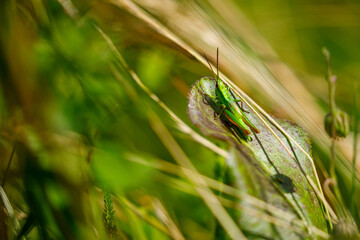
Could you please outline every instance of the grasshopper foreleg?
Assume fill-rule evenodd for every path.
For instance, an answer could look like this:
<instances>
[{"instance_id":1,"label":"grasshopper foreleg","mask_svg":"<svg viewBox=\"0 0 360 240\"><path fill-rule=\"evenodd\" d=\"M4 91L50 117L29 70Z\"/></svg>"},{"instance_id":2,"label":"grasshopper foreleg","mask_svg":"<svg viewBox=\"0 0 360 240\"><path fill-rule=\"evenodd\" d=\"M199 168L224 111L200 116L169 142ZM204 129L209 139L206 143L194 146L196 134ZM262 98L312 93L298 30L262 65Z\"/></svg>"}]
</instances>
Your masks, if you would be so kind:
<instances>
[{"instance_id":1,"label":"grasshopper foreleg","mask_svg":"<svg viewBox=\"0 0 360 240\"><path fill-rule=\"evenodd\" d=\"M222 104L221 105L221 109L219 114L218 115L215 111L214 114L215 119L218 119L224 111L226 108L226 106ZM215 115L216 113L216 117Z\"/></svg>"}]
</instances>

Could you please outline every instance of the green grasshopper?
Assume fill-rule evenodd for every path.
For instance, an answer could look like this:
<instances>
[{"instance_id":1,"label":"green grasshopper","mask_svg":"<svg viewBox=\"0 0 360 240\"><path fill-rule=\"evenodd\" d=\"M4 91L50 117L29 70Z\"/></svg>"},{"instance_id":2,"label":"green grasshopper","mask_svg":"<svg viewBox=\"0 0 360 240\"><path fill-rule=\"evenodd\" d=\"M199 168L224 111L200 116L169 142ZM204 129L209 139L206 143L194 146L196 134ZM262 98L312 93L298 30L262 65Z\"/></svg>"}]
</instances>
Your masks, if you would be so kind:
<instances>
[{"instance_id":1,"label":"green grasshopper","mask_svg":"<svg viewBox=\"0 0 360 240\"><path fill-rule=\"evenodd\" d=\"M246 110L243 109L241 100L237 100L232 94L229 87L219 78L218 53L218 48L217 50L217 74L215 74L208 60L207 60L211 70L213 72L215 79L213 79L216 83L215 88L215 96L210 94L205 93L199 88L200 92L204 95L205 99L209 105L213 108L214 111L218 116L215 118L223 116L222 120L223 119L228 122L235 126L236 126L236 130L243 139L250 142L251 138L247 135L251 135L251 130L256 133L260 132L250 121L245 114ZM241 103L241 107L237 105L237 101ZM213 78L202 78L200 81L203 79L211 79Z\"/></svg>"}]
</instances>

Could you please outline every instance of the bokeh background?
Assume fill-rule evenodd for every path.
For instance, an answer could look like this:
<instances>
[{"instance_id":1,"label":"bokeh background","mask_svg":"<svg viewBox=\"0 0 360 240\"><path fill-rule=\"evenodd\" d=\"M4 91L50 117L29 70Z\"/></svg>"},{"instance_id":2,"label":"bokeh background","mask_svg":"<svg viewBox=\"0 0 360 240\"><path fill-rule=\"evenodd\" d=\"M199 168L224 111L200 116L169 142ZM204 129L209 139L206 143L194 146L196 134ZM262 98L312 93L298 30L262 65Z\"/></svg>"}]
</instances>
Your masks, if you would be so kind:
<instances>
[{"instance_id":1,"label":"bokeh background","mask_svg":"<svg viewBox=\"0 0 360 240\"><path fill-rule=\"evenodd\" d=\"M0 2L0 137L0 178L5 198L9 200L12 211L2 205L0 239L12 239L20 232L28 234L29 239L103 239L108 238L131 239L168 239L183 236L187 239L221 239L216 234L217 225L212 213L200 198L187 194L193 186L186 180L175 175L182 169L162 137L166 134L159 130L157 123L163 124L200 173L215 179L217 166L223 159L213 149L227 149L229 145L215 139L198 139L200 132L191 122L187 113L187 96L192 85L203 76L212 76L204 57L205 53L211 62L216 63L216 47L220 50L219 61L220 71L270 115L296 122L310 134L312 145L312 153L322 181L328 177L331 141L323 129L323 117L329 112L328 86L325 80L325 60L320 49L327 47L331 53L331 67L337 78L336 105L351 115L351 131L348 137L337 142L336 171L344 208L348 209L356 223L360 224L358 202L359 177L353 171L354 141L354 117L360 104L353 102L359 80L360 54L360 3L356 1L249 1L125 0L103 1L37 0L25 1L5 0ZM355 195L351 196L352 180L355 174ZM212 144L210 150L205 144Z\"/></svg>"}]
</instances>

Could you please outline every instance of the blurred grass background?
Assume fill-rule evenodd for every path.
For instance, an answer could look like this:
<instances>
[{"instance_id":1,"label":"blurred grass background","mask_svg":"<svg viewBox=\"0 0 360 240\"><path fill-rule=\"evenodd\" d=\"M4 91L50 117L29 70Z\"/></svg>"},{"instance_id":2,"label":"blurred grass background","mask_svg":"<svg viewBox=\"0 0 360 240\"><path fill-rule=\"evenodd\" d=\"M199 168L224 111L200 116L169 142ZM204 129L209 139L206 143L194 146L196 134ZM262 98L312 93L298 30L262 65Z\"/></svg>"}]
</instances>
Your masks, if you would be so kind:
<instances>
[{"instance_id":1,"label":"blurred grass background","mask_svg":"<svg viewBox=\"0 0 360 240\"><path fill-rule=\"evenodd\" d=\"M135 11L131 1L64 0L54 1L22 1L6 0L1 2L0 67L1 74L0 117L1 153L0 174L4 190L15 212L13 216L1 211L0 239L12 239L25 223L29 224L29 239L47 238L62 239L102 239L109 238L132 239L172 239L214 239L215 218L199 197L188 195L171 174L135 162L164 163L160 161L175 162L149 121L152 112L163 121L200 173L213 178L215 166L222 158L199 144L184 130L136 84L129 72L94 26L98 26L110 37L130 68L136 72L143 83L152 91L181 119L196 131L187 114L187 94L196 80L212 73L189 51L189 46L201 56L205 53L214 61L216 47L220 47L220 68L241 89L272 115L292 120L304 127L312 137L314 157L325 178L329 164L329 141L322 128L322 119L328 111L328 92L325 78L325 62L320 50L324 45L331 51L333 72L338 76L336 100L339 107L351 114L353 107L354 84L358 83L360 28L360 4L356 1L219 1L213 0L203 1L137 0L136 4L178 39L183 40L188 47L179 44L151 23L141 18L144 14ZM349 199L351 186L351 164L353 140L351 135L338 144L337 174L341 192L347 206L355 220L359 226L359 203L355 203L359 185L353 200ZM113 194L114 210L105 210L110 220L114 212L116 220L104 221L104 192ZM117 226L113 233L106 221ZM227 147L223 143L210 139L221 147ZM9 157L15 147L14 158Z\"/></svg>"}]
</instances>

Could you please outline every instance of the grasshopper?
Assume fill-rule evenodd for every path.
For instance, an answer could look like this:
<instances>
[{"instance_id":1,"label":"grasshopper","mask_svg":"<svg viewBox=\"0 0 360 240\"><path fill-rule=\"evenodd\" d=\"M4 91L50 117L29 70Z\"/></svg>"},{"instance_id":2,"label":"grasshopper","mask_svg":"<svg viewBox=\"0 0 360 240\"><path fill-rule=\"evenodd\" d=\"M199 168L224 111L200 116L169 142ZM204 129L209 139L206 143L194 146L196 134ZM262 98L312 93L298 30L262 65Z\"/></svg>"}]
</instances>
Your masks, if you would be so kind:
<instances>
[{"instance_id":1,"label":"grasshopper","mask_svg":"<svg viewBox=\"0 0 360 240\"><path fill-rule=\"evenodd\" d=\"M217 114L216 118L221 117L222 115L222 120L229 122L234 126L236 126L235 130L241 137L247 141L249 141L252 139L247 135L251 135L251 130L256 133L260 132L250 121L245 114L246 110L244 110L242 105L242 101L235 98L230 91L230 87L225 84L219 77L218 54L218 48L217 50L217 73L216 76L207 58L208 63L212 72L213 72L215 78L202 78L200 81L203 79L211 79L216 82L215 89L215 95L202 92L202 91L199 87L199 90L204 96L207 103L214 109L214 113ZM237 105L237 101L241 103L241 107Z\"/></svg>"}]
</instances>

